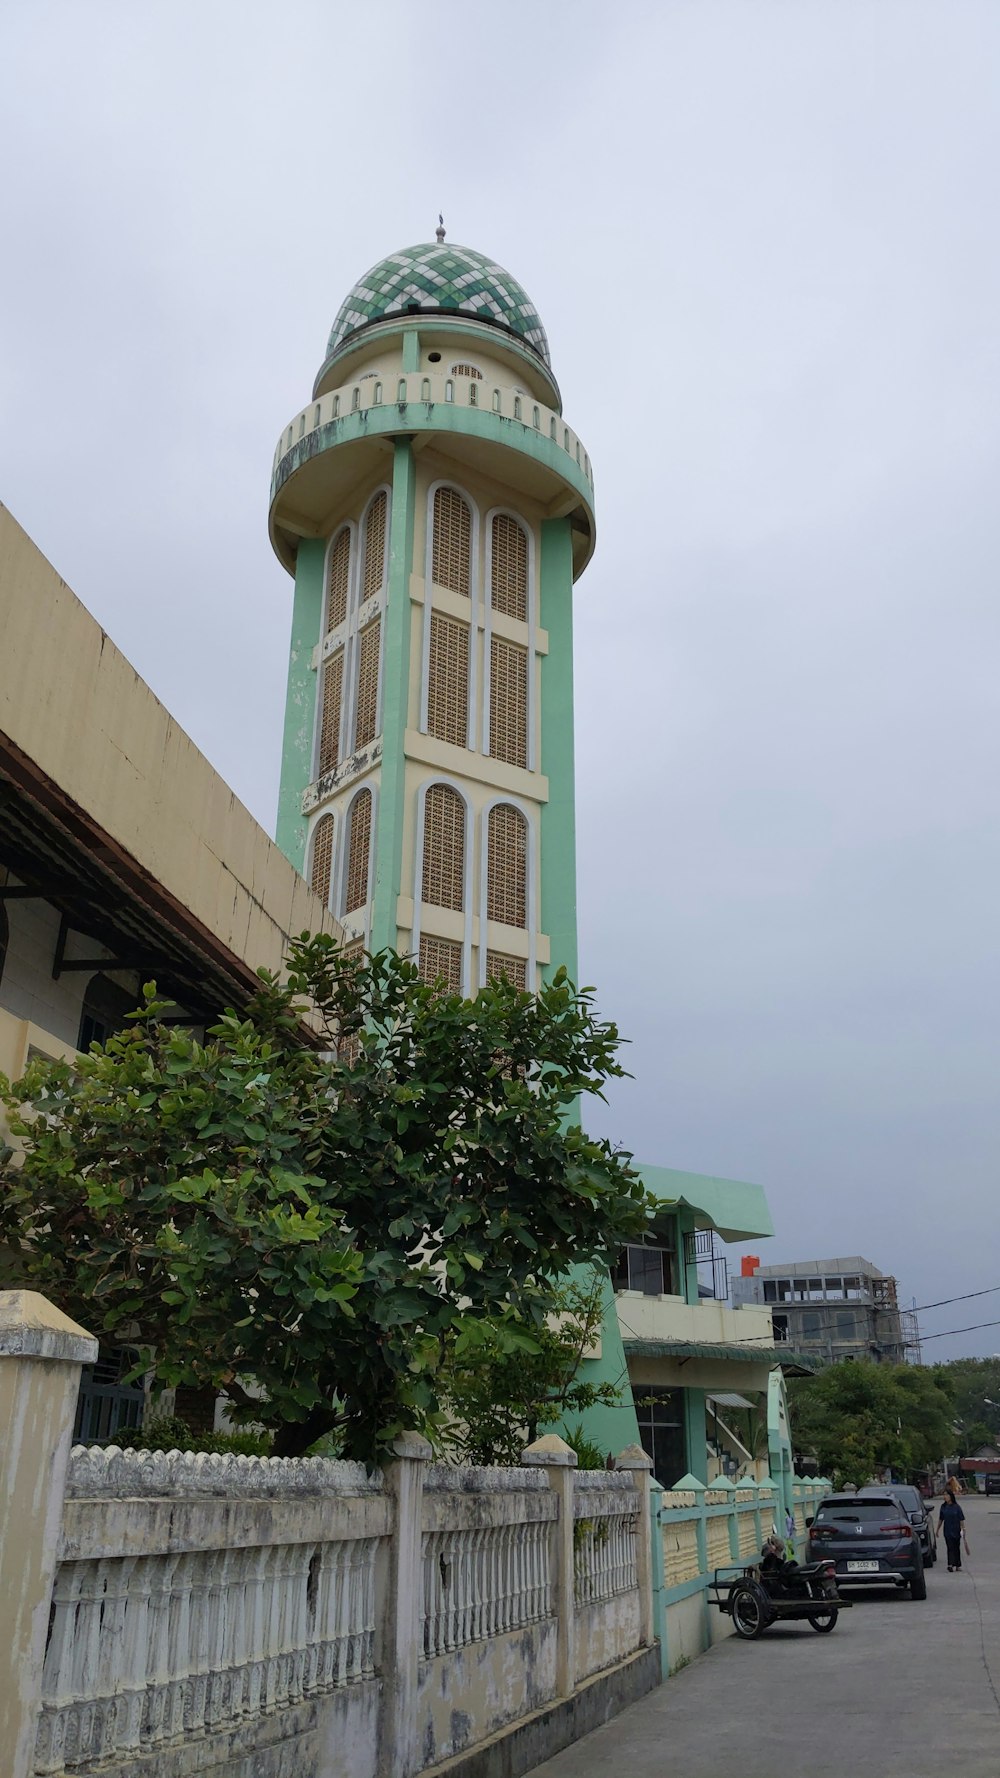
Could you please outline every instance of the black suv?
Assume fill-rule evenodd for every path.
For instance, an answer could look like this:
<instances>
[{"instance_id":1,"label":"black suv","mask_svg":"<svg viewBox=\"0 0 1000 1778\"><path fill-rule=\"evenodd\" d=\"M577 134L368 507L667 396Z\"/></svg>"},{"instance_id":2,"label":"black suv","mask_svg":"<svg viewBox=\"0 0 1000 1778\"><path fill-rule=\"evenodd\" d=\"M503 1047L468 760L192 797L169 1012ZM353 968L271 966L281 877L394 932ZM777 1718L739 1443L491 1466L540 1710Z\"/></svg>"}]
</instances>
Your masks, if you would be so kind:
<instances>
[{"instance_id":1,"label":"black suv","mask_svg":"<svg viewBox=\"0 0 1000 1778\"><path fill-rule=\"evenodd\" d=\"M923 1498L915 1486L893 1482L880 1486L872 1485L859 1491L859 1498L873 1497L880 1498L888 1491L899 1500L920 1539L925 1567L933 1566L937 1555L934 1527Z\"/></svg>"},{"instance_id":2,"label":"black suv","mask_svg":"<svg viewBox=\"0 0 1000 1778\"><path fill-rule=\"evenodd\" d=\"M926 1584L920 1539L900 1501L887 1489L857 1494L828 1495L819 1504L810 1525L807 1561L833 1560L838 1586L899 1584L908 1587L913 1600L926 1599Z\"/></svg>"}]
</instances>

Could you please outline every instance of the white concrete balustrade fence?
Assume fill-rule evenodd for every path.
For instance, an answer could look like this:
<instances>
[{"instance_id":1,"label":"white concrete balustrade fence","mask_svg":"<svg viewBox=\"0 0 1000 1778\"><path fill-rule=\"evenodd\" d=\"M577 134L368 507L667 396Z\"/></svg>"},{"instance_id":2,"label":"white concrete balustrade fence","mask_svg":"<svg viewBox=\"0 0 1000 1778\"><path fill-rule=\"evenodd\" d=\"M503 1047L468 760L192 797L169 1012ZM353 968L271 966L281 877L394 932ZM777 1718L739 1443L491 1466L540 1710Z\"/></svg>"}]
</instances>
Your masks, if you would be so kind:
<instances>
[{"instance_id":1,"label":"white concrete balustrade fence","mask_svg":"<svg viewBox=\"0 0 1000 1778\"><path fill-rule=\"evenodd\" d=\"M0 1648L0 1732L5 1778L194 1778L401 1778L451 1762L449 1771L520 1773L658 1681L660 1660L653 1644L647 1458L631 1448L620 1471L576 1474L573 1454L558 1438L541 1439L513 1469L452 1468L431 1463L426 1441L408 1434L383 1474L347 1463L68 1448L76 1363L57 1356L72 1346L89 1353L86 1335L45 1333L51 1349L11 1353L5 1342L0 1292L0 1394L11 1396L13 1435L0 1450L0 1530L21 1547L4 1546L7 1648Z\"/></svg>"}]
</instances>

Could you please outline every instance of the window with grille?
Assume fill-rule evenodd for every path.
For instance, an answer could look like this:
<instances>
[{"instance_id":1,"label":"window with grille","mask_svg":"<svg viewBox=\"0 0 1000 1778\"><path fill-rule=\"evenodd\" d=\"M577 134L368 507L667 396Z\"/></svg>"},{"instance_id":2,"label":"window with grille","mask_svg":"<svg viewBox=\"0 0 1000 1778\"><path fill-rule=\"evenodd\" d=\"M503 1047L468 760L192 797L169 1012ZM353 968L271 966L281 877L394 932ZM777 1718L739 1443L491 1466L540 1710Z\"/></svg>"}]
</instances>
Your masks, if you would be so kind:
<instances>
[{"instance_id":1,"label":"window with grille","mask_svg":"<svg viewBox=\"0 0 1000 1778\"><path fill-rule=\"evenodd\" d=\"M495 515L492 524L491 577L491 602L493 609L523 622L527 620L527 538L521 526L509 515Z\"/></svg>"},{"instance_id":2,"label":"window with grille","mask_svg":"<svg viewBox=\"0 0 1000 1778\"><path fill-rule=\"evenodd\" d=\"M463 375L478 380L482 380L482 372L472 364L465 362L455 364L451 367L453 375Z\"/></svg>"},{"instance_id":3,"label":"window with grille","mask_svg":"<svg viewBox=\"0 0 1000 1778\"><path fill-rule=\"evenodd\" d=\"M427 791L425 799L421 896L425 903L461 911L464 903L465 825L465 805L456 791L448 785L435 784Z\"/></svg>"},{"instance_id":4,"label":"window with grille","mask_svg":"<svg viewBox=\"0 0 1000 1778\"><path fill-rule=\"evenodd\" d=\"M324 815L317 824L313 836L310 881L312 889L325 906L329 906L334 832L334 818L330 815Z\"/></svg>"},{"instance_id":5,"label":"window with grille","mask_svg":"<svg viewBox=\"0 0 1000 1778\"><path fill-rule=\"evenodd\" d=\"M336 653L328 657L322 666L320 729L317 770L320 777L335 768L339 760L339 744L343 682L344 651L340 648Z\"/></svg>"},{"instance_id":6,"label":"window with grille","mask_svg":"<svg viewBox=\"0 0 1000 1778\"><path fill-rule=\"evenodd\" d=\"M493 950L487 950L487 980L505 980L523 992L526 988L526 959L513 957Z\"/></svg>"},{"instance_id":7,"label":"window with grille","mask_svg":"<svg viewBox=\"0 0 1000 1778\"><path fill-rule=\"evenodd\" d=\"M377 713L380 633L381 621L377 616L372 622L366 625L360 636L358 678L358 693L355 723L355 748L365 747L373 739L377 731Z\"/></svg>"},{"instance_id":8,"label":"window with grille","mask_svg":"<svg viewBox=\"0 0 1000 1778\"><path fill-rule=\"evenodd\" d=\"M344 910L346 914L364 905L368 899L369 887L369 861L372 815L372 793L366 789L356 797L351 808Z\"/></svg>"},{"instance_id":9,"label":"window with grille","mask_svg":"<svg viewBox=\"0 0 1000 1778\"><path fill-rule=\"evenodd\" d=\"M469 656L469 626L435 611L431 616L428 674L427 726L430 734L465 748L468 742Z\"/></svg>"},{"instance_id":10,"label":"window with grille","mask_svg":"<svg viewBox=\"0 0 1000 1778\"><path fill-rule=\"evenodd\" d=\"M424 981L432 983L442 979L450 993L460 994L462 990L462 946L457 942L422 934L419 949L419 971Z\"/></svg>"},{"instance_id":11,"label":"window with grille","mask_svg":"<svg viewBox=\"0 0 1000 1778\"><path fill-rule=\"evenodd\" d=\"M387 494L383 490L373 500L368 510L365 533L365 545L362 584L362 598L366 600L381 589L385 576L385 557L387 506Z\"/></svg>"},{"instance_id":12,"label":"window with grille","mask_svg":"<svg viewBox=\"0 0 1000 1778\"><path fill-rule=\"evenodd\" d=\"M522 767L527 766L527 652L524 648L494 634L491 641L490 722L490 753L495 758Z\"/></svg>"},{"instance_id":13,"label":"window with grille","mask_svg":"<svg viewBox=\"0 0 1000 1778\"><path fill-rule=\"evenodd\" d=\"M336 537L330 552L327 591L326 634L345 622L347 614L350 568L350 530L345 526Z\"/></svg>"},{"instance_id":14,"label":"window with grille","mask_svg":"<svg viewBox=\"0 0 1000 1778\"><path fill-rule=\"evenodd\" d=\"M436 490L433 508L432 580L436 584L468 597L470 589L471 537L471 514L467 503L455 489L445 487Z\"/></svg>"},{"instance_id":15,"label":"window with grille","mask_svg":"<svg viewBox=\"0 0 1000 1778\"><path fill-rule=\"evenodd\" d=\"M520 928L526 927L527 826L524 815L510 804L501 804L491 808L488 825L487 917L491 920Z\"/></svg>"}]
</instances>

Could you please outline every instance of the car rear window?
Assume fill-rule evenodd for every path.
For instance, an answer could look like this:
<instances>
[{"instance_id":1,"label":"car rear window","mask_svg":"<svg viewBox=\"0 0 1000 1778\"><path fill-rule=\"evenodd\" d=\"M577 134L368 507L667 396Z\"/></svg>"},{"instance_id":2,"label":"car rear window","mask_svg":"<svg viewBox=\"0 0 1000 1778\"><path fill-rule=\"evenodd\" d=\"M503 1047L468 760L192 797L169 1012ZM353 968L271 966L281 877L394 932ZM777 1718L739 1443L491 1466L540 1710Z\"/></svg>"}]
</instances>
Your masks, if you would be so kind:
<instances>
[{"instance_id":1,"label":"car rear window","mask_svg":"<svg viewBox=\"0 0 1000 1778\"><path fill-rule=\"evenodd\" d=\"M855 1502L837 1503L819 1507L815 1517L815 1523L829 1525L844 1523L855 1524L859 1522L867 1524L880 1524L899 1517L900 1506L893 1500L871 1500L865 1499Z\"/></svg>"},{"instance_id":2,"label":"car rear window","mask_svg":"<svg viewBox=\"0 0 1000 1778\"><path fill-rule=\"evenodd\" d=\"M923 1504L919 1491L915 1487L901 1486L897 1491L900 1500L910 1512L919 1511Z\"/></svg>"}]
</instances>

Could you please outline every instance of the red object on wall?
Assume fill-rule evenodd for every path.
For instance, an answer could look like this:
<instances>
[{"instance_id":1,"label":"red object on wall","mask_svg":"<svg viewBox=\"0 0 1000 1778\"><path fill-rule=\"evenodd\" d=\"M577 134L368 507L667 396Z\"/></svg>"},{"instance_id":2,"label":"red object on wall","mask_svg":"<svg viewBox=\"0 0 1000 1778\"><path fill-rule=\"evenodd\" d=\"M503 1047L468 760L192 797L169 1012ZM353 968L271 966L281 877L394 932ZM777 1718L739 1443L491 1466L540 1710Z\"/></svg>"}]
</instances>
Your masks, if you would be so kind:
<instances>
[{"instance_id":1,"label":"red object on wall","mask_svg":"<svg viewBox=\"0 0 1000 1778\"><path fill-rule=\"evenodd\" d=\"M741 1277L750 1277L754 1276L760 1264L759 1256L753 1255L744 1255L741 1261Z\"/></svg>"}]
</instances>

